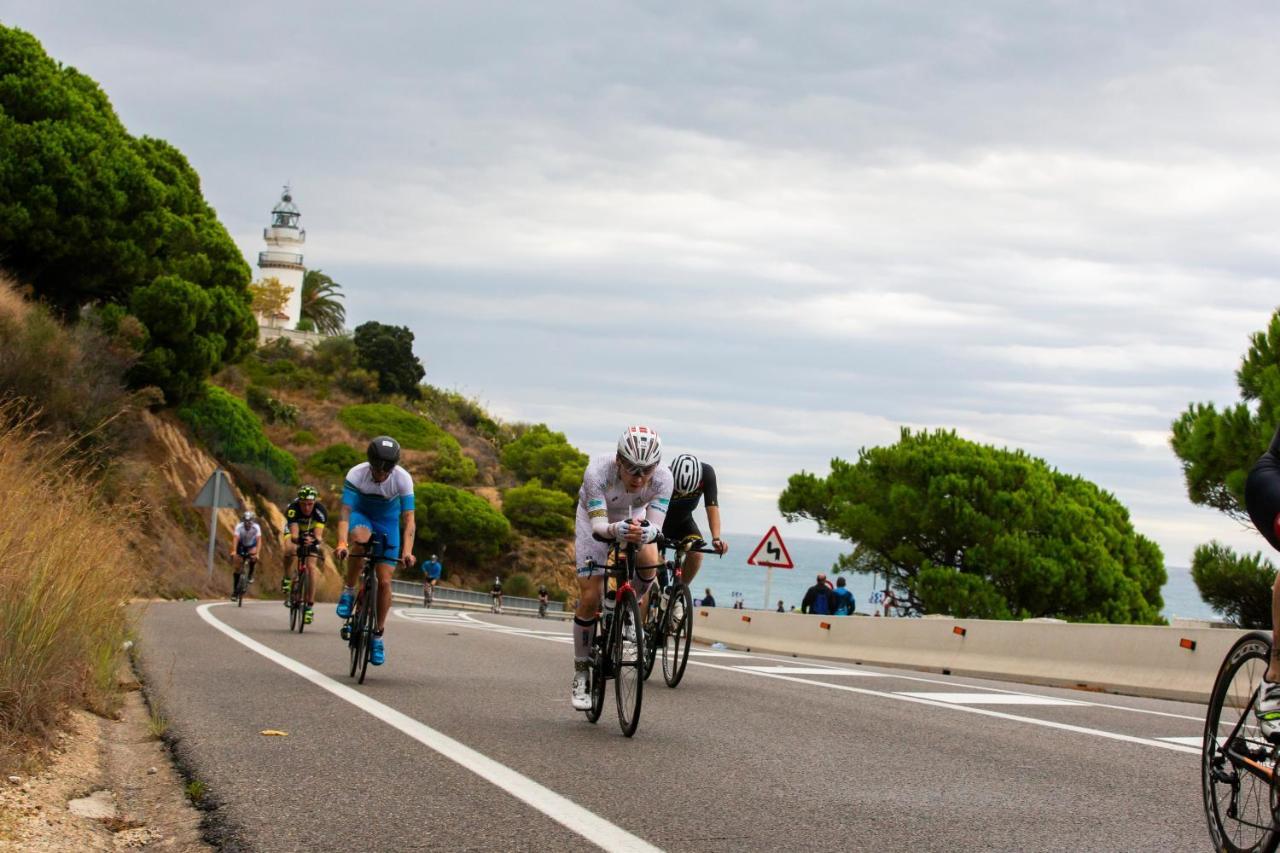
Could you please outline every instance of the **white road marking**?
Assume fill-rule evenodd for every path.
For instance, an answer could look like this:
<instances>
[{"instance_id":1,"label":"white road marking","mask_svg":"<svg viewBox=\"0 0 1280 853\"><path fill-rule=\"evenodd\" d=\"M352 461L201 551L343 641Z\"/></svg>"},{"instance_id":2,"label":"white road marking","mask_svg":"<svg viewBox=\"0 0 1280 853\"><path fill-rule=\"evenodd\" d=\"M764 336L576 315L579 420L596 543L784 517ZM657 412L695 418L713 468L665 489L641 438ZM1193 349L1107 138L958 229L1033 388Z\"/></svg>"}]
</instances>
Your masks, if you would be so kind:
<instances>
[{"instance_id":1,"label":"white road marking","mask_svg":"<svg viewBox=\"0 0 1280 853\"><path fill-rule=\"evenodd\" d=\"M1200 751L1180 744L1164 742L1156 739L1129 735L1049 720L1025 717L968 705L949 703L914 696L807 679L775 673L753 671L737 666L724 665L700 661L690 661L690 665L780 680L817 687L936 707L1061 730L1090 735L1107 739L1158 747L1174 751L1198 755Z\"/></svg>"},{"instance_id":2,"label":"white road marking","mask_svg":"<svg viewBox=\"0 0 1280 853\"><path fill-rule=\"evenodd\" d=\"M503 790L601 848L612 851L660 851L656 847L531 779L430 727L259 642L221 622L208 611L221 603L201 604L197 610L202 619L221 632L268 659L377 718Z\"/></svg>"},{"instance_id":3,"label":"white road marking","mask_svg":"<svg viewBox=\"0 0 1280 853\"><path fill-rule=\"evenodd\" d=\"M843 676L862 677L890 677L881 673L866 671L835 668L795 666L771 666L737 665L735 669L747 671L801 675Z\"/></svg>"},{"instance_id":4,"label":"white road marking","mask_svg":"<svg viewBox=\"0 0 1280 853\"><path fill-rule=\"evenodd\" d=\"M1029 694L958 692L920 692L898 691L895 695L916 697L941 702L958 704L1007 705L1042 705L1046 706L1069 705L1083 705L1087 703L1076 701Z\"/></svg>"},{"instance_id":5,"label":"white road marking","mask_svg":"<svg viewBox=\"0 0 1280 853\"><path fill-rule=\"evenodd\" d=\"M1165 737L1156 738L1159 740L1182 745L1195 746L1198 752L1204 743L1203 735L1197 735L1195 736ZM1221 740L1225 741L1225 737Z\"/></svg>"}]
</instances>

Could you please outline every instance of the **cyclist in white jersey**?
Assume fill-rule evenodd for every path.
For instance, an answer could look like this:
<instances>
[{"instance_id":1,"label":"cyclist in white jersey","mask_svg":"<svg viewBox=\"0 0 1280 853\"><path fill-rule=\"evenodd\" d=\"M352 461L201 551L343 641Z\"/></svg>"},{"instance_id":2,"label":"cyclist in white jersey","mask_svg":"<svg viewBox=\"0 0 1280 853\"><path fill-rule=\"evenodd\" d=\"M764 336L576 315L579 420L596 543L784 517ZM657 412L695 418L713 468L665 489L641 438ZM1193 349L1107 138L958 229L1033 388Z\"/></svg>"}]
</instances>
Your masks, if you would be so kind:
<instances>
[{"instance_id":1,"label":"cyclist in white jersey","mask_svg":"<svg viewBox=\"0 0 1280 853\"><path fill-rule=\"evenodd\" d=\"M673 479L670 470L658 467L661 460L661 441L656 432L645 426L631 426L619 439L616 455L593 458L585 471L577 508L575 531L575 559L580 595L573 626L575 666L571 697L573 708L587 711L591 703L587 688L589 648L603 593L603 578L609 545L593 538L593 533L611 539L639 544L638 565L654 566L660 561L655 541L662 527L672 492ZM637 574L636 596L642 600L655 579L656 569L649 569Z\"/></svg>"}]
</instances>

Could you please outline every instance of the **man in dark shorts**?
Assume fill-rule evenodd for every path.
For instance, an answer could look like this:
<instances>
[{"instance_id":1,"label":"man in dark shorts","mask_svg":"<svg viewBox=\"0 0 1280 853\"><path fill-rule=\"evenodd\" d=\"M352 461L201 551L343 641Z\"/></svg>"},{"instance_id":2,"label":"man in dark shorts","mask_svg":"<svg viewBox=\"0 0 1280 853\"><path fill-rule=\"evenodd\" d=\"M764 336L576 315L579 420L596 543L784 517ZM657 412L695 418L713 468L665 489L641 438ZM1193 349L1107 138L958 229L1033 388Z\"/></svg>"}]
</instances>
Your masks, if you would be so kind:
<instances>
[{"instance_id":1,"label":"man in dark shorts","mask_svg":"<svg viewBox=\"0 0 1280 853\"><path fill-rule=\"evenodd\" d=\"M664 539L676 542L691 536L702 538L702 534L692 515L701 499L704 506L711 536L711 545L719 555L727 554L728 546L721 538L721 526L716 475L711 465L701 462L692 454L681 454L672 461L670 468L673 478L673 493L662 531ZM682 578L685 585L691 585L702 563L702 553L690 552L683 563Z\"/></svg>"},{"instance_id":2,"label":"man in dark shorts","mask_svg":"<svg viewBox=\"0 0 1280 853\"><path fill-rule=\"evenodd\" d=\"M1248 476L1245 487L1245 501L1247 510L1254 525L1273 547L1280 551L1280 429L1276 431L1269 447L1255 463ZM1256 712L1262 730L1267 736L1280 731L1280 576L1272 589L1272 612L1273 630L1271 658L1261 686Z\"/></svg>"},{"instance_id":3,"label":"man in dark shorts","mask_svg":"<svg viewBox=\"0 0 1280 853\"><path fill-rule=\"evenodd\" d=\"M306 558L305 569L311 573L311 581L306 587L304 621L307 625L312 623L319 558L319 546L327 518L327 511L318 498L318 490L305 484L298 490L296 498L286 509L286 519L291 546L286 548L286 553L296 556L298 546L305 544L309 545L309 553ZM285 594L285 606L289 605L289 594L293 567L291 563L282 582Z\"/></svg>"}]
</instances>

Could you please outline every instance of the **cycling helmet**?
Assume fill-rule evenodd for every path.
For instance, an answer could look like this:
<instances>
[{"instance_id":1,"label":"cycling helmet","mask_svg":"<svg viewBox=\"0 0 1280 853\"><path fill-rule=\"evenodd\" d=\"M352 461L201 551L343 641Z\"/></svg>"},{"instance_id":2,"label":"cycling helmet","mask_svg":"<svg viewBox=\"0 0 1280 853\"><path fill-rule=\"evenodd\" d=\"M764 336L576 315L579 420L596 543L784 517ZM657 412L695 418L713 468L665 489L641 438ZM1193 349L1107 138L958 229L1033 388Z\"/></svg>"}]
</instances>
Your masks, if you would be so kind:
<instances>
[{"instance_id":1,"label":"cycling helmet","mask_svg":"<svg viewBox=\"0 0 1280 853\"><path fill-rule=\"evenodd\" d=\"M674 481L673 494L679 496L685 496L695 493L702 486L702 466L699 460L691 454L684 453L675 457L670 466Z\"/></svg>"},{"instance_id":2,"label":"cycling helmet","mask_svg":"<svg viewBox=\"0 0 1280 853\"><path fill-rule=\"evenodd\" d=\"M308 485L305 485L298 489L297 496L298 500L314 500L318 498L318 492L315 488Z\"/></svg>"},{"instance_id":3,"label":"cycling helmet","mask_svg":"<svg viewBox=\"0 0 1280 853\"><path fill-rule=\"evenodd\" d=\"M629 426L618 440L617 453L624 463L636 469L648 469L657 465L661 460L661 442L657 433L648 426Z\"/></svg>"},{"instance_id":4,"label":"cycling helmet","mask_svg":"<svg viewBox=\"0 0 1280 853\"><path fill-rule=\"evenodd\" d=\"M385 435L376 437L369 443L367 450L367 458L372 468L379 472L390 472L400 460L401 449L399 443L393 438Z\"/></svg>"},{"instance_id":5,"label":"cycling helmet","mask_svg":"<svg viewBox=\"0 0 1280 853\"><path fill-rule=\"evenodd\" d=\"M246 510L242 516L242 520L246 523L250 522L254 520L255 516L254 512L251 510Z\"/></svg>"}]
</instances>

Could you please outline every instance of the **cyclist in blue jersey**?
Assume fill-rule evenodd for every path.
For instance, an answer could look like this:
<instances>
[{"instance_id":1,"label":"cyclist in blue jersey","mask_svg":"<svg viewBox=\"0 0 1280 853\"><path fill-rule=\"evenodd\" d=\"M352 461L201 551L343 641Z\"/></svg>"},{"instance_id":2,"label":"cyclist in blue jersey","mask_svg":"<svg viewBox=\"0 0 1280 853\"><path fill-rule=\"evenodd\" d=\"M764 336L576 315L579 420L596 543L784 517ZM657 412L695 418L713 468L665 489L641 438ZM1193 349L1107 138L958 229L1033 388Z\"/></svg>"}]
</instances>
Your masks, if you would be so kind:
<instances>
[{"instance_id":1,"label":"cyclist in blue jersey","mask_svg":"<svg viewBox=\"0 0 1280 853\"><path fill-rule=\"evenodd\" d=\"M422 565L422 569L424 574L424 597L428 603L434 598L434 588L437 586L442 575L442 566L436 554L432 554L429 560L425 561Z\"/></svg>"},{"instance_id":2,"label":"cyclist in blue jersey","mask_svg":"<svg viewBox=\"0 0 1280 853\"><path fill-rule=\"evenodd\" d=\"M372 641L370 664L381 665L385 660L384 633L386 620L392 601L391 580L397 554L409 568L415 563L412 551L415 532L413 483L410 474L398 465L401 447L391 436L377 436L367 447L367 461L354 467L348 472L344 486L335 555L338 560L347 559L344 587L337 608L337 615L345 620L350 617L355 601L355 583L361 570L363 554L352 554L348 546L348 534L352 543L368 548L375 533L380 534L386 544L377 556L378 598L377 628Z\"/></svg>"}]
</instances>

